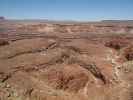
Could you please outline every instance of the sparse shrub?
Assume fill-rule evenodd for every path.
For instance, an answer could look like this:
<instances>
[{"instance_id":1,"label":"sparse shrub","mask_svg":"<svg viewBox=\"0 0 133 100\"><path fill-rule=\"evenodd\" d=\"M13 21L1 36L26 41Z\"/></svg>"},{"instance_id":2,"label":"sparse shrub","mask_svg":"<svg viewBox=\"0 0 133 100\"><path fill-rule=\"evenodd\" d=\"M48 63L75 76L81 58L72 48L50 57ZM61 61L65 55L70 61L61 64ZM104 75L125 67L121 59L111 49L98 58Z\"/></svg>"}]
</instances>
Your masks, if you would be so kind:
<instances>
[{"instance_id":1,"label":"sparse shrub","mask_svg":"<svg viewBox=\"0 0 133 100\"><path fill-rule=\"evenodd\" d=\"M133 45L128 46L130 47L125 48L124 53L125 58L129 61L132 60L133 60Z\"/></svg>"},{"instance_id":2,"label":"sparse shrub","mask_svg":"<svg viewBox=\"0 0 133 100\"><path fill-rule=\"evenodd\" d=\"M10 43L8 41L4 40L0 40L0 46L8 45Z\"/></svg>"},{"instance_id":3,"label":"sparse shrub","mask_svg":"<svg viewBox=\"0 0 133 100\"><path fill-rule=\"evenodd\" d=\"M110 41L109 41L105 43L105 46L108 47L118 50L122 48L127 46L129 44L126 40L122 39L115 39Z\"/></svg>"}]
</instances>

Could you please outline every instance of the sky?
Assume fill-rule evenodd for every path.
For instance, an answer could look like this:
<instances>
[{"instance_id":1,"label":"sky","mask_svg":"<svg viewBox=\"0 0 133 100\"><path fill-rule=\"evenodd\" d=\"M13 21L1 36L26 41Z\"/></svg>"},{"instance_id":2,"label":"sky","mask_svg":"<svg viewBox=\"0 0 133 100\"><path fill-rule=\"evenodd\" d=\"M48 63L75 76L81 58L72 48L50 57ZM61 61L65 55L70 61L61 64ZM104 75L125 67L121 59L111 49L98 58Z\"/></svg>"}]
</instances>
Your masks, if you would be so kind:
<instances>
[{"instance_id":1,"label":"sky","mask_svg":"<svg viewBox=\"0 0 133 100\"><path fill-rule=\"evenodd\" d=\"M3 16L9 19L40 19L59 20L69 20L88 21L107 20L133 20L133 0L0 0L0 16Z\"/></svg>"}]
</instances>

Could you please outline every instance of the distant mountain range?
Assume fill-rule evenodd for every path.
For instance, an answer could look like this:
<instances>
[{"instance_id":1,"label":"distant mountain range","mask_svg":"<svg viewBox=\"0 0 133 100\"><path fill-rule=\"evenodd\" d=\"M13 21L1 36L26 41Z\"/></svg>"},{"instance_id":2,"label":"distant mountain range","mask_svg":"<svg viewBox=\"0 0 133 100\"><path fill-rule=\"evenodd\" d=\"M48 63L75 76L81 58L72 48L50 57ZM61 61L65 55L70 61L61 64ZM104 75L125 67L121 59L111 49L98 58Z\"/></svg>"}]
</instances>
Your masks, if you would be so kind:
<instances>
[{"instance_id":1,"label":"distant mountain range","mask_svg":"<svg viewBox=\"0 0 133 100\"><path fill-rule=\"evenodd\" d=\"M133 20L103 20L100 22L133 22Z\"/></svg>"},{"instance_id":2,"label":"distant mountain range","mask_svg":"<svg viewBox=\"0 0 133 100\"><path fill-rule=\"evenodd\" d=\"M23 21L34 22L32 21L37 22L61 22L70 23L83 22L98 22L100 21L83 21L69 20L56 20L42 19L7 19L8 20L19 21ZM109 22L113 23L116 22L114 23L125 22L133 22L133 20L101 20L100 22ZM6 18L4 16L0 16L0 22L2 20L6 20Z\"/></svg>"}]
</instances>

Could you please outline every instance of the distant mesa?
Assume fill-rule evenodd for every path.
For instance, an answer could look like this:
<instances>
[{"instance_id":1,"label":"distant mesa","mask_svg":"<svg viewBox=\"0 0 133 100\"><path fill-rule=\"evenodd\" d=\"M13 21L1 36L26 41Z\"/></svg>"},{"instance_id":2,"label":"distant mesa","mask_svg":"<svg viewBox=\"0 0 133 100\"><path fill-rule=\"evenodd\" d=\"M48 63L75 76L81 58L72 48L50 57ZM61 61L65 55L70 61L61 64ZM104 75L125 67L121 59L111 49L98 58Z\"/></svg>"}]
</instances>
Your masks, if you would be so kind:
<instances>
[{"instance_id":1,"label":"distant mesa","mask_svg":"<svg viewBox=\"0 0 133 100\"><path fill-rule=\"evenodd\" d=\"M102 20L102 22L133 22L133 20Z\"/></svg>"},{"instance_id":2,"label":"distant mesa","mask_svg":"<svg viewBox=\"0 0 133 100\"><path fill-rule=\"evenodd\" d=\"M0 15L0 20L5 20L5 17L1 16Z\"/></svg>"}]
</instances>

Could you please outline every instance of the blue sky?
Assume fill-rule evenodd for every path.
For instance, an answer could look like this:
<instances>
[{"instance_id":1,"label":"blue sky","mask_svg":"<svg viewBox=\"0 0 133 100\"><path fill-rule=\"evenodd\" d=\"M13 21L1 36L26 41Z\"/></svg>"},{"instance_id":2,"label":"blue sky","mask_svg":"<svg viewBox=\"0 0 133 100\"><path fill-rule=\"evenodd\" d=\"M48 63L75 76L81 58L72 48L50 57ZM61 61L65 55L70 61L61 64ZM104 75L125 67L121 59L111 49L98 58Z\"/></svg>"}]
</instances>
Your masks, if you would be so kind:
<instances>
[{"instance_id":1,"label":"blue sky","mask_svg":"<svg viewBox=\"0 0 133 100\"><path fill-rule=\"evenodd\" d=\"M84 21L88 20L89 21L94 20L113 19L111 20L117 19L118 20L125 19L123 20L129 19L133 19L133 0L0 0L0 16L4 16L11 19L42 19L61 20L84 20Z\"/></svg>"}]
</instances>

